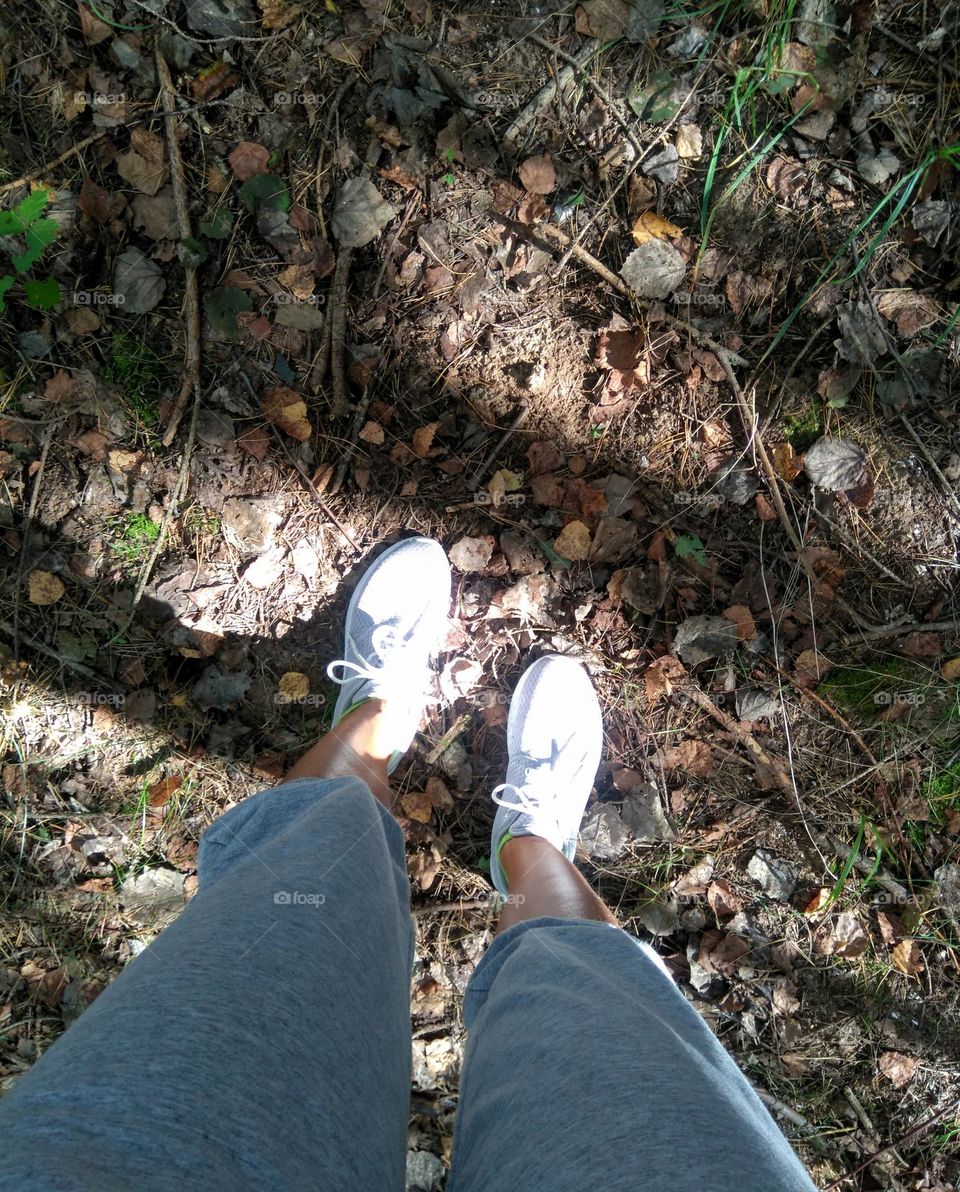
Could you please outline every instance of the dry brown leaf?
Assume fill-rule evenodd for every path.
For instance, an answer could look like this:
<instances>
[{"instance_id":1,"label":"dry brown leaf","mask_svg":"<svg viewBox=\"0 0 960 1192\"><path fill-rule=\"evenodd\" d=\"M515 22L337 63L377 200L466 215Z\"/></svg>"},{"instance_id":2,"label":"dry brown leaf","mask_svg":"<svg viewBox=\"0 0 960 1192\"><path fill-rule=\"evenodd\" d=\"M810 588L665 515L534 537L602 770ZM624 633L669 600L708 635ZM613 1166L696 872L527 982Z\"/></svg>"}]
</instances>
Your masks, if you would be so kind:
<instances>
[{"instance_id":1,"label":"dry brown leaf","mask_svg":"<svg viewBox=\"0 0 960 1192\"><path fill-rule=\"evenodd\" d=\"M740 604L735 604L726 609L721 615L734 623L737 627L738 641L751 641L758 637L752 613L747 606Z\"/></svg>"},{"instance_id":2,"label":"dry brown leaf","mask_svg":"<svg viewBox=\"0 0 960 1192\"><path fill-rule=\"evenodd\" d=\"M426 793L434 809L441 812L448 813L454 809L454 799L442 779L437 776L431 776L426 783Z\"/></svg>"},{"instance_id":3,"label":"dry brown leaf","mask_svg":"<svg viewBox=\"0 0 960 1192\"><path fill-rule=\"evenodd\" d=\"M237 445L240 449L258 460L263 460L268 450L270 442L270 433L263 427L252 427L237 438Z\"/></svg>"},{"instance_id":4,"label":"dry brown leaf","mask_svg":"<svg viewBox=\"0 0 960 1192\"><path fill-rule=\"evenodd\" d=\"M155 807L162 806L168 802L173 794L183 786L184 778L179 775L171 775L159 780L148 787L148 805Z\"/></svg>"},{"instance_id":5,"label":"dry brown leaf","mask_svg":"<svg viewBox=\"0 0 960 1192\"><path fill-rule=\"evenodd\" d=\"M112 30L110 26L95 15L88 4L78 0L77 7L81 30L85 44L89 46L97 45L112 36Z\"/></svg>"},{"instance_id":6,"label":"dry brown leaf","mask_svg":"<svg viewBox=\"0 0 960 1192\"><path fill-rule=\"evenodd\" d=\"M381 424L372 420L368 420L364 425L360 431L358 436L360 440L375 446L383 445L385 438L385 431Z\"/></svg>"},{"instance_id":7,"label":"dry brown leaf","mask_svg":"<svg viewBox=\"0 0 960 1192\"><path fill-rule=\"evenodd\" d=\"M683 235L682 229L652 211L646 211L640 215L633 225L631 232L634 241L638 246L652 240L669 240Z\"/></svg>"},{"instance_id":8,"label":"dry brown leaf","mask_svg":"<svg viewBox=\"0 0 960 1192\"><path fill-rule=\"evenodd\" d=\"M284 28L298 18L304 10L301 5L289 4L284 0L256 0L262 15L261 22L263 30L276 30Z\"/></svg>"},{"instance_id":9,"label":"dry brown leaf","mask_svg":"<svg viewBox=\"0 0 960 1192\"><path fill-rule=\"evenodd\" d=\"M696 124L689 123L681 125L678 129L675 140L675 145L678 155L682 159L695 159L700 157L703 145L701 129Z\"/></svg>"},{"instance_id":10,"label":"dry brown leaf","mask_svg":"<svg viewBox=\"0 0 960 1192\"><path fill-rule=\"evenodd\" d=\"M557 538L555 544L555 549L559 555L571 561L583 561L589 556L591 547L591 535L589 530L583 522L576 520L566 525Z\"/></svg>"},{"instance_id":11,"label":"dry brown leaf","mask_svg":"<svg viewBox=\"0 0 960 1192\"><path fill-rule=\"evenodd\" d=\"M689 739L668 748L663 753L663 765L665 770L682 769L689 777L708 778L714 773L716 763L713 751L707 743L701 740Z\"/></svg>"},{"instance_id":12,"label":"dry brown leaf","mask_svg":"<svg viewBox=\"0 0 960 1192\"><path fill-rule=\"evenodd\" d=\"M793 447L789 442L776 443L769 453L772 465L777 474L788 482L794 481L801 471L801 464Z\"/></svg>"},{"instance_id":13,"label":"dry brown leaf","mask_svg":"<svg viewBox=\"0 0 960 1192\"><path fill-rule=\"evenodd\" d=\"M54 604L64 596L66 589L59 577L48 571L37 569L30 574L28 584L28 597L30 602L39 606L45 606Z\"/></svg>"},{"instance_id":14,"label":"dry brown leaf","mask_svg":"<svg viewBox=\"0 0 960 1192\"><path fill-rule=\"evenodd\" d=\"M855 959L864 953L869 945L869 938L854 912L844 911L821 924L814 937L814 949L819 955L836 956L845 959Z\"/></svg>"},{"instance_id":15,"label":"dry brown leaf","mask_svg":"<svg viewBox=\"0 0 960 1192\"><path fill-rule=\"evenodd\" d=\"M242 141L236 145L229 155L227 160L234 174L239 180L244 182L257 175L265 172L269 161L269 152L264 146L258 143L247 141Z\"/></svg>"},{"instance_id":16,"label":"dry brown leaf","mask_svg":"<svg viewBox=\"0 0 960 1192\"><path fill-rule=\"evenodd\" d=\"M130 148L127 152L119 154L116 159L116 168L121 177L141 192L148 195L154 195L166 184L168 173L165 163L164 141L160 136L145 129L135 128L130 133Z\"/></svg>"},{"instance_id":17,"label":"dry brown leaf","mask_svg":"<svg viewBox=\"0 0 960 1192\"><path fill-rule=\"evenodd\" d=\"M429 795L424 792L412 792L401 797L401 806L405 815L416 822L427 824L430 820L433 812L433 804Z\"/></svg>"},{"instance_id":18,"label":"dry brown leaf","mask_svg":"<svg viewBox=\"0 0 960 1192\"><path fill-rule=\"evenodd\" d=\"M724 879L718 879L711 882L706 892L708 904L719 919L732 917L741 911L745 904L744 899L733 890L729 882Z\"/></svg>"},{"instance_id":19,"label":"dry brown leaf","mask_svg":"<svg viewBox=\"0 0 960 1192\"><path fill-rule=\"evenodd\" d=\"M588 37L594 37L602 42L615 40L622 37L630 21L632 5L626 0L582 0L575 10L575 27L577 32Z\"/></svg>"},{"instance_id":20,"label":"dry brown leaf","mask_svg":"<svg viewBox=\"0 0 960 1192\"><path fill-rule=\"evenodd\" d=\"M307 408L303 397L288 386L279 385L264 394L260 405L267 419L297 441L306 441L311 437L312 428L307 416Z\"/></svg>"},{"instance_id":21,"label":"dry brown leaf","mask_svg":"<svg viewBox=\"0 0 960 1192\"><path fill-rule=\"evenodd\" d=\"M525 189L535 194L544 195L553 191L556 185L556 171L550 155L541 155L528 158L518 167L518 174Z\"/></svg>"},{"instance_id":22,"label":"dry brown leaf","mask_svg":"<svg viewBox=\"0 0 960 1192\"><path fill-rule=\"evenodd\" d=\"M415 430L412 437L412 449L420 459L426 458L429 453L439 426L439 422L433 422Z\"/></svg>"},{"instance_id":23,"label":"dry brown leaf","mask_svg":"<svg viewBox=\"0 0 960 1192\"><path fill-rule=\"evenodd\" d=\"M660 698L670 696L675 685L682 684L686 678L686 672L681 662L675 657L668 654L656 660L647 667L643 675L647 700L651 704L656 703Z\"/></svg>"},{"instance_id":24,"label":"dry brown leaf","mask_svg":"<svg viewBox=\"0 0 960 1192\"><path fill-rule=\"evenodd\" d=\"M915 976L924 970L921 950L916 940L904 939L891 950L890 959L892 966L900 972L908 976Z\"/></svg>"},{"instance_id":25,"label":"dry brown leaf","mask_svg":"<svg viewBox=\"0 0 960 1192\"><path fill-rule=\"evenodd\" d=\"M919 1059L902 1053L891 1051L885 1051L879 1056L878 1065L879 1072L897 1088L905 1087L913 1078L919 1065Z\"/></svg>"}]
</instances>

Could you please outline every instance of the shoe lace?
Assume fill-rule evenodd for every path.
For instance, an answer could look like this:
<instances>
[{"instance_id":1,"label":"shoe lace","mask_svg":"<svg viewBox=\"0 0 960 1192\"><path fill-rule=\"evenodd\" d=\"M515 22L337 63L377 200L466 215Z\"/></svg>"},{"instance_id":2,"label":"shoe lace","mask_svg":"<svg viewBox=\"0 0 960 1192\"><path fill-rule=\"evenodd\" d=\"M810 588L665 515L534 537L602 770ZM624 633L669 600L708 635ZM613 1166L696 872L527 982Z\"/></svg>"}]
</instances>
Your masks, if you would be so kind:
<instances>
[{"instance_id":1,"label":"shoe lace","mask_svg":"<svg viewBox=\"0 0 960 1192\"><path fill-rule=\"evenodd\" d=\"M520 773L518 781L499 784L491 792L492 802L509 810L514 810L541 820L546 817L551 824L561 829L560 819L548 810L553 802L550 798L550 779L554 776L553 765L555 758L546 759L533 757L522 752L518 757Z\"/></svg>"},{"instance_id":2,"label":"shoe lace","mask_svg":"<svg viewBox=\"0 0 960 1192\"><path fill-rule=\"evenodd\" d=\"M373 630L371 637L371 653L365 656L352 638L347 640L348 652L353 652L360 661L355 662L345 658L333 661L328 665L326 673L332 682L340 685L359 678L370 684L370 693L380 698L395 697L400 689L406 702L417 698L417 693L410 690L410 674L407 658L409 644L392 625L382 625ZM429 698L425 693L421 698L425 701Z\"/></svg>"}]
</instances>

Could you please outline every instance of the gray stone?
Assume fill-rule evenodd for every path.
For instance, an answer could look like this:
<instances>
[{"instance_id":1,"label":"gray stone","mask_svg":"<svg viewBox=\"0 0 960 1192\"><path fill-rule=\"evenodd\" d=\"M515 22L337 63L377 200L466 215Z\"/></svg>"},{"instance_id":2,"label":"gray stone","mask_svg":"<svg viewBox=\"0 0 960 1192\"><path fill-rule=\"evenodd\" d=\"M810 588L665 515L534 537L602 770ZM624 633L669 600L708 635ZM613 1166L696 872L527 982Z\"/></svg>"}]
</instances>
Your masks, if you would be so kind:
<instances>
[{"instance_id":1,"label":"gray stone","mask_svg":"<svg viewBox=\"0 0 960 1192\"><path fill-rule=\"evenodd\" d=\"M786 901L791 897L796 885L796 875L792 866L766 849L758 849L747 865L747 872L758 884L767 896L778 901Z\"/></svg>"},{"instance_id":2,"label":"gray stone","mask_svg":"<svg viewBox=\"0 0 960 1192\"><path fill-rule=\"evenodd\" d=\"M444 1175L444 1169L442 1161L435 1155L427 1151L411 1150L407 1154L405 1192L434 1192L439 1187Z\"/></svg>"}]
</instances>

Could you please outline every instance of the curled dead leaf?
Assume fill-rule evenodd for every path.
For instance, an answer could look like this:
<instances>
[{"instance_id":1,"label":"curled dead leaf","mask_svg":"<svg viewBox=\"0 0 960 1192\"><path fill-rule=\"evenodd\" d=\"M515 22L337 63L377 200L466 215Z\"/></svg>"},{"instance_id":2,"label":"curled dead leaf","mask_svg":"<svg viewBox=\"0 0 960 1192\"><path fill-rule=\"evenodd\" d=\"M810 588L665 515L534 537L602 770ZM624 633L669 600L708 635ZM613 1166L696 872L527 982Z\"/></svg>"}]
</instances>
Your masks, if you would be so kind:
<instances>
[{"instance_id":1,"label":"curled dead leaf","mask_svg":"<svg viewBox=\"0 0 960 1192\"><path fill-rule=\"evenodd\" d=\"M306 441L311 437L312 428L307 416L307 408L303 397L289 386L279 385L264 394L260 405L267 419L297 441Z\"/></svg>"}]
</instances>

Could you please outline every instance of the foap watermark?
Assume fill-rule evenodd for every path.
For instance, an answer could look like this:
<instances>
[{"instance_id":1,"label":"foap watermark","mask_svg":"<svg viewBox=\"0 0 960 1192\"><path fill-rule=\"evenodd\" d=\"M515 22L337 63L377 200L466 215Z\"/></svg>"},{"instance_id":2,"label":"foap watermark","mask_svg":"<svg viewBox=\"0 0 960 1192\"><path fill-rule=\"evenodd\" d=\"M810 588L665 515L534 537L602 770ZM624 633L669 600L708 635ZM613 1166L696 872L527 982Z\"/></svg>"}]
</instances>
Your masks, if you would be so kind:
<instances>
[{"instance_id":1,"label":"foap watermark","mask_svg":"<svg viewBox=\"0 0 960 1192\"><path fill-rule=\"evenodd\" d=\"M669 300L677 305L695 308L717 310L725 306L726 300L723 294L703 288L696 288L691 291L674 291Z\"/></svg>"},{"instance_id":2,"label":"foap watermark","mask_svg":"<svg viewBox=\"0 0 960 1192\"><path fill-rule=\"evenodd\" d=\"M321 307L325 305L327 300L326 294L312 294L302 299L288 293L281 292L273 295L273 300L276 305L311 305L317 307Z\"/></svg>"},{"instance_id":3,"label":"foap watermark","mask_svg":"<svg viewBox=\"0 0 960 1192\"><path fill-rule=\"evenodd\" d=\"M326 900L324 894L282 890L273 893L273 901L275 905L284 906L311 906L318 908L324 905Z\"/></svg>"},{"instance_id":4,"label":"foap watermark","mask_svg":"<svg viewBox=\"0 0 960 1192\"><path fill-rule=\"evenodd\" d=\"M310 693L302 695L293 695L279 691L274 694L273 699L274 704L278 706L285 705L299 705L318 708L324 706L327 698L321 693Z\"/></svg>"},{"instance_id":5,"label":"foap watermark","mask_svg":"<svg viewBox=\"0 0 960 1192\"><path fill-rule=\"evenodd\" d=\"M126 300L125 294L119 293L81 290L83 291L73 291L72 298L73 305L80 306L92 306L111 305L122 306Z\"/></svg>"},{"instance_id":6,"label":"foap watermark","mask_svg":"<svg viewBox=\"0 0 960 1192\"><path fill-rule=\"evenodd\" d=\"M496 496L485 490L481 490L473 494L474 505L492 505L498 508L501 504L515 507L524 505L527 500L526 494L514 492Z\"/></svg>"},{"instance_id":7,"label":"foap watermark","mask_svg":"<svg viewBox=\"0 0 960 1192\"><path fill-rule=\"evenodd\" d=\"M908 106L919 107L925 104L925 96L917 94L900 92L894 92L883 85L872 90L873 97L876 103L888 105L898 104Z\"/></svg>"},{"instance_id":8,"label":"foap watermark","mask_svg":"<svg viewBox=\"0 0 960 1192\"><path fill-rule=\"evenodd\" d=\"M73 104L78 107L88 106L93 107L103 107L124 104L127 98L125 93L95 93L76 90L73 94Z\"/></svg>"},{"instance_id":9,"label":"foap watermark","mask_svg":"<svg viewBox=\"0 0 960 1192\"><path fill-rule=\"evenodd\" d=\"M320 106L321 97L318 93L302 91L282 91L276 93L273 98L274 105L284 107L299 104L307 106Z\"/></svg>"},{"instance_id":10,"label":"foap watermark","mask_svg":"<svg viewBox=\"0 0 960 1192\"><path fill-rule=\"evenodd\" d=\"M722 498L712 494L704 495L682 491L673 494L673 499L675 504L690 508L698 512L711 513L720 509L722 505Z\"/></svg>"},{"instance_id":11,"label":"foap watermark","mask_svg":"<svg viewBox=\"0 0 960 1192\"><path fill-rule=\"evenodd\" d=\"M877 692L873 698L874 705L883 707L895 705L920 706L926 702L926 695L920 692L913 691L909 692Z\"/></svg>"},{"instance_id":12,"label":"foap watermark","mask_svg":"<svg viewBox=\"0 0 960 1192\"><path fill-rule=\"evenodd\" d=\"M75 696L80 703L90 706L101 706L122 707L125 702L125 694L82 691Z\"/></svg>"}]
</instances>

